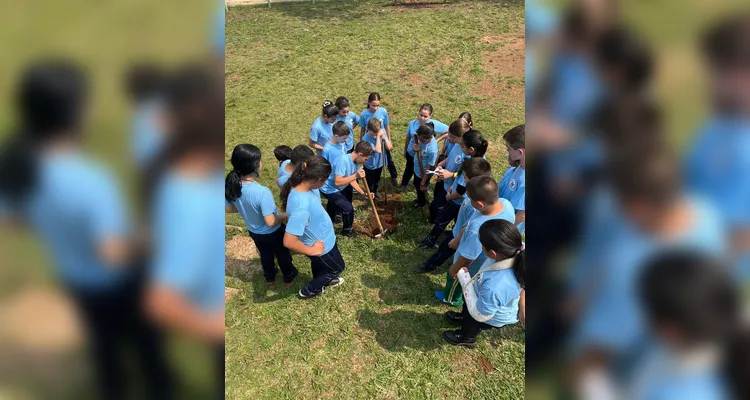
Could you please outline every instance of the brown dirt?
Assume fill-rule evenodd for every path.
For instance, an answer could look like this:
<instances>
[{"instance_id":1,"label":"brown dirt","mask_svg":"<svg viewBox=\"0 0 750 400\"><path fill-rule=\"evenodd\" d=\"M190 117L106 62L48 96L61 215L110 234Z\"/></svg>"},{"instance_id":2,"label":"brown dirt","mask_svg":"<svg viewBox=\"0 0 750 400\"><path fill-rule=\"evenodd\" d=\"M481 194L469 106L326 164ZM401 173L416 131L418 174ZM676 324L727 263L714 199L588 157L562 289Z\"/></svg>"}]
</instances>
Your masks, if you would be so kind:
<instances>
[{"instance_id":1,"label":"brown dirt","mask_svg":"<svg viewBox=\"0 0 750 400\"><path fill-rule=\"evenodd\" d=\"M516 85L509 87L505 81L509 78L523 78L524 72L525 37L495 36L485 36L479 41L484 44L495 46L495 49L482 51L482 60L485 73L484 79L471 87L472 93L481 98L489 100L501 97L514 101L523 101L524 95L524 89L522 85Z\"/></svg>"},{"instance_id":2,"label":"brown dirt","mask_svg":"<svg viewBox=\"0 0 750 400\"><path fill-rule=\"evenodd\" d=\"M389 234L396 231L401 222L401 218L394 214L402 207L401 203L389 198L389 203L386 205L383 201L376 205L379 219L384 230ZM371 212L369 216L369 224L361 225L355 221L354 228L356 231L372 238L375 238L380 232L375 213Z\"/></svg>"},{"instance_id":3,"label":"brown dirt","mask_svg":"<svg viewBox=\"0 0 750 400\"><path fill-rule=\"evenodd\" d=\"M239 293L239 289L229 287L225 287L225 303L233 296Z\"/></svg>"},{"instance_id":4,"label":"brown dirt","mask_svg":"<svg viewBox=\"0 0 750 400\"><path fill-rule=\"evenodd\" d=\"M485 358L479 355L478 360L481 369L486 372L491 372L495 369L494 368L490 362Z\"/></svg>"}]
</instances>

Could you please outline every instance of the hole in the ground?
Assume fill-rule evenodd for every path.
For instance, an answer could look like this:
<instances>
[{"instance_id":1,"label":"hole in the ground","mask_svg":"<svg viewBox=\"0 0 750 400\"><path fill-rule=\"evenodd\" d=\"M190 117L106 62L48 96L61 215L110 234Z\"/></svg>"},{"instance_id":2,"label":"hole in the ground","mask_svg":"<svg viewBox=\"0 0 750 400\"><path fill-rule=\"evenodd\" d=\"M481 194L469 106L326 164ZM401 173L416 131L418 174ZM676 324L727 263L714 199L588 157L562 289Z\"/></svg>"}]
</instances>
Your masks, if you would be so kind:
<instances>
[{"instance_id":1,"label":"hole in the ground","mask_svg":"<svg viewBox=\"0 0 750 400\"><path fill-rule=\"evenodd\" d=\"M399 203L391 201L387 204L381 203L376 205L381 224L387 235L395 232L402 221L400 217L396 216L396 212L403 206ZM374 238L381 233L380 231L375 214L370 210L369 218L362 223L355 222L354 227L355 230L369 237Z\"/></svg>"}]
</instances>

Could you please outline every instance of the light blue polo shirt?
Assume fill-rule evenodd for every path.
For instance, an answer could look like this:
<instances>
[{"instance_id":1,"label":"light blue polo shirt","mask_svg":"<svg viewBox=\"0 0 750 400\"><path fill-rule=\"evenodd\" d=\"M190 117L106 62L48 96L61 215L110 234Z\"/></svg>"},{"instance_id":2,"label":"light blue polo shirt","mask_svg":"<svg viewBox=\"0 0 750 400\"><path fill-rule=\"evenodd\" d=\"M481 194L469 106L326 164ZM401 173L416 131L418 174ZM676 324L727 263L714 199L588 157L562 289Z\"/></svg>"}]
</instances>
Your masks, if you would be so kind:
<instances>
[{"instance_id":1,"label":"light blue polo shirt","mask_svg":"<svg viewBox=\"0 0 750 400\"><path fill-rule=\"evenodd\" d=\"M333 134L332 129L333 123L324 123L321 118L323 117L318 117L312 125L310 133L310 139L315 143L321 146L325 146L330 140ZM322 155L322 150L315 149L317 155Z\"/></svg>"},{"instance_id":2,"label":"light blue polo shirt","mask_svg":"<svg viewBox=\"0 0 750 400\"><path fill-rule=\"evenodd\" d=\"M372 170L380 168L383 166L383 152L385 149L381 148L380 154L374 151L369 159L364 163L365 168ZM376 146L378 139L366 133L363 140L371 144L374 150Z\"/></svg>"},{"instance_id":3,"label":"light blue polo shirt","mask_svg":"<svg viewBox=\"0 0 750 400\"><path fill-rule=\"evenodd\" d=\"M331 175L323 187L319 190L325 194L329 194L343 190L348 185L338 186L335 185L335 176L348 177L357 172L358 166L352 159L350 154L346 154L338 158L333 166Z\"/></svg>"},{"instance_id":4,"label":"light blue polo shirt","mask_svg":"<svg viewBox=\"0 0 750 400\"><path fill-rule=\"evenodd\" d=\"M429 143L425 144L420 144L420 149L421 155L422 165L426 173L430 166L434 166L437 162L439 148L436 141L434 136ZM418 162L418 156L416 159L417 162L414 169L414 173L418 178L422 178L421 171Z\"/></svg>"},{"instance_id":5,"label":"light blue polo shirt","mask_svg":"<svg viewBox=\"0 0 750 400\"><path fill-rule=\"evenodd\" d=\"M509 200L516 211L525 211L525 170L519 166L509 168L505 173L502 178L499 185L499 197Z\"/></svg>"},{"instance_id":6,"label":"light blue polo shirt","mask_svg":"<svg viewBox=\"0 0 750 400\"><path fill-rule=\"evenodd\" d=\"M463 152L460 146L456 146L447 155L445 169L452 172L457 172L460 168L465 160L471 157ZM454 178L450 178L444 180L444 187L446 191L453 186Z\"/></svg>"},{"instance_id":7,"label":"light blue polo shirt","mask_svg":"<svg viewBox=\"0 0 750 400\"><path fill-rule=\"evenodd\" d=\"M515 219L515 211L509 201L503 199L499 199L504 208L499 214L492 216L481 215L477 210L466 224L466 230L460 241L453 260L454 264L458 261L459 256L473 261L467 268L472 276L475 274L486 259L486 255L482 251L482 246L479 240L479 229L484 222L497 219L502 219L513 223Z\"/></svg>"},{"instance_id":8,"label":"light blue polo shirt","mask_svg":"<svg viewBox=\"0 0 750 400\"><path fill-rule=\"evenodd\" d=\"M344 121L347 125L349 127L350 133L345 143L345 152L348 152L352 150L355 144L354 141L354 134L353 127L358 125L359 119L358 115L352 111L350 111L346 118L338 117L336 122L340 121Z\"/></svg>"},{"instance_id":9,"label":"light blue polo shirt","mask_svg":"<svg viewBox=\"0 0 750 400\"><path fill-rule=\"evenodd\" d=\"M285 232L298 237L305 246L311 246L317 241L322 240L325 246L324 250L324 254L328 253L334 246L336 242L336 238L333 225L330 218L321 203L319 195L312 191L306 192L298 192L292 189L289 195L286 208L289 217Z\"/></svg>"},{"instance_id":10,"label":"light blue polo shirt","mask_svg":"<svg viewBox=\"0 0 750 400\"><path fill-rule=\"evenodd\" d=\"M327 160L328 160L331 165L333 165L338 157L342 155L346 154L345 149L346 143L334 144L330 142L324 146L324 148L322 152L322 156Z\"/></svg>"},{"instance_id":11,"label":"light blue polo shirt","mask_svg":"<svg viewBox=\"0 0 750 400\"><path fill-rule=\"evenodd\" d=\"M231 203L236 208L244 220L249 231L256 234L269 234L274 232L279 229L281 225L267 226L263 217L270 215L278 215L277 208L271 191L266 187L256 182L242 182L242 196Z\"/></svg>"},{"instance_id":12,"label":"light blue polo shirt","mask_svg":"<svg viewBox=\"0 0 750 400\"><path fill-rule=\"evenodd\" d=\"M407 128L406 139L408 143L407 150L408 154L414 157L416 153L411 149L415 142L414 138L418 129L421 125L417 119L413 119L410 123ZM448 132L449 126L437 120L430 119L426 122L432 122L434 125L434 131L437 137L438 136Z\"/></svg>"},{"instance_id":13,"label":"light blue polo shirt","mask_svg":"<svg viewBox=\"0 0 750 400\"><path fill-rule=\"evenodd\" d=\"M370 119L374 117L379 119L381 122L381 128L385 130L385 126L389 126L389 118L387 110L381 106L374 114L367 108L360 113L358 124L359 126L367 129L368 124Z\"/></svg>"},{"instance_id":14,"label":"light blue polo shirt","mask_svg":"<svg viewBox=\"0 0 750 400\"><path fill-rule=\"evenodd\" d=\"M477 294L477 298L476 307L478 312L484 315L492 315L492 318L484 322L495 327L500 327L518 322L518 317L520 294L522 289L515 276L512 267L507 269L487 271L481 273L475 280L475 290ZM485 261L482 263L481 268L486 268L495 263L495 260L487 258L485 254Z\"/></svg>"}]
</instances>

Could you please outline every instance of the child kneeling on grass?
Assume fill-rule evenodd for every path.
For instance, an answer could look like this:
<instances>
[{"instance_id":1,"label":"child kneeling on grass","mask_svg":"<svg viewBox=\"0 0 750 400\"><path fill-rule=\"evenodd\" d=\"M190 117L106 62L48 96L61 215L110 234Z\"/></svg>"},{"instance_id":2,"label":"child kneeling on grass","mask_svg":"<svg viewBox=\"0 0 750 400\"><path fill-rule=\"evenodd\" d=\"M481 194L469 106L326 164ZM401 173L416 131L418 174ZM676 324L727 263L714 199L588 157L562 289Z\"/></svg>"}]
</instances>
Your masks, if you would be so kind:
<instances>
[{"instance_id":1,"label":"child kneeling on grass","mask_svg":"<svg viewBox=\"0 0 750 400\"><path fill-rule=\"evenodd\" d=\"M287 213L278 213L271 191L266 187L257 182L262 166L260 148L250 144L240 144L234 148L231 159L233 168L226 177L225 184L225 211L232 213L240 213L259 252L264 276L268 285L273 285L278 271L274 264L275 257L282 272L285 286L289 286L298 273L292 262L292 257L289 251L283 244L284 224L287 218Z\"/></svg>"},{"instance_id":2,"label":"child kneeling on grass","mask_svg":"<svg viewBox=\"0 0 750 400\"><path fill-rule=\"evenodd\" d=\"M307 298L319 295L328 287L338 286L344 282L343 278L339 278L345 267L344 261L337 247L333 224L322 205L317 192L325 183L332 171L330 163L321 156L315 156L297 167L281 191L281 198L289 217L283 241L285 247L294 252L306 255L310 258L313 278L299 293L300 297Z\"/></svg>"},{"instance_id":3,"label":"child kneeling on grass","mask_svg":"<svg viewBox=\"0 0 750 400\"><path fill-rule=\"evenodd\" d=\"M479 229L479 240L487 259L472 278L466 267L462 267L456 275L464 290L464 302L462 312L449 311L444 314L450 321L460 324L462 328L452 331L443 332L443 337L449 344L472 348L476 346L476 336L484 330L500 327L518 322L520 293L525 285L524 279L525 251L523 247L521 234L512 222L500 219L492 219L483 223Z\"/></svg>"}]
</instances>

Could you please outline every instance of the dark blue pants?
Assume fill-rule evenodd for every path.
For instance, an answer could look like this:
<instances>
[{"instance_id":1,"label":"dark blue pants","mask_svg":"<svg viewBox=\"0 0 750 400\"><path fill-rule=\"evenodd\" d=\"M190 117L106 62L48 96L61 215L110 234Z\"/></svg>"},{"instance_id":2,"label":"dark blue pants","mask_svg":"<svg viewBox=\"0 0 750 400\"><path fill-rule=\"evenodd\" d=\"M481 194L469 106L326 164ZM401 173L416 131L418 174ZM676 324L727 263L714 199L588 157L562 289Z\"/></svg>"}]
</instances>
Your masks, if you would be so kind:
<instances>
[{"instance_id":1,"label":"dark blue pants","mask_svg":"<svg viewBox=\"0 0 750 400\"><path fill-rule=\"evenodd\" d=\"M313 279L305 286L301 290L304 295L309 296L320 293L326 285L333 279L338 277L345 270L345 263L336 244L329 252L320 256L310 256Z\"/></svg>"},{"instance_id":2,"label":"dark blue pants","mask_svg":"<svg viewBox=\"0 0 750 400\"><path fill-rule=\"evenodd\" d=\"M404 156L406 160L406 165L402 177L401 186L404 187L408 186L409 181L411 180L414 174L414 158L408 152L404 152Z\"/></svg>"},{"instance_id":3,"label":"dark blue pants","mask_svg":"<svg viewBox=\"0 0 750 400\"><path fill-rule=\"evenodd\" d=\"M339 212L342 216L343 226L343 232L349 232L353 229L354 213L354 209L351 200L352 189L350 184L346 188L341 191L328 194L323 193L323 195L327 200L327 213L333 222L335 217ZM345 192L349 193L348 197Z\"/></svg>"},{"instance_id":4,"label":"dark blue pants","mask_svg":"<svg viewBox=\"0 0 750 400\"><path fill-rule=\"evenodd\" d=\"M452 221L456 219L461 207L461 206L449 200L446 205L442 208L432 229L428 235L423 241L431 245L435 244L450 223Z\"/></svg>"},{"instance_id":5,"label":"dark blue pants","mask_svg":"<svg viewBox=\"0 0 750 400\"><path fill-rule=\"evenodd\" d=\"M430 205L429 221L434 222L437 218L440 212L447 203L446 197L447 193L444 187L444 183L441 181L435 182L435 188L433 194L434 195Z\"/></svg>"},{"instance_id":6,"label":"dark blue pants","mask_svg":"<svg viewBox=\"0 0 750 400\"><path fill-rule=\"evenodd\" d=\"M384 151L386 158L387 167L392 180L396 181L398 177L398 173L390 150L384 149Z\"/></svg>"},{"instance_id":7,"label":"dark blue pants","mask_svg":"<svg viewBox=\"0 0 750 400\"><path fill-rule=\"evenodd\" d=\"M445 261L454 256L455 250L451 249L447 244L454 238L452 232L448 232L448 233L436 252L429 258L425 264L429 270L434 270L441 266Z\"/></svg>"},{"instance_id":8,"label":"dark blue pants","mask_svg":"<svg viewBox=\"0 0 750 400\"><path fill-rule=\"evenodd\" d=\"M285 226L283 223L280 228L269 234L257 234L250 232L251 237L255 243L260 255L262 268L266 282L275 282L276 270L274 262L275 257L281 270L285 283L291 282L298 273L292 262L292 257L290 252L283 244L283 239L285 232Z\"/></svg>"},{"instance_id":9,"label":"dark blue pants","mask_svg":"<svg viewBox=\"0 0 750 400\"><path fill-rule=\"evenodd\" d=\"M369 186L370 190L373 194L377 194L378 189L381 176L382 168L372 169L365 168L366 179Z\"/></svg>"},{"instance_id":10,"label":"dark blue pants","mask_svg":"<svg viewBox=\"0 0 750 400\"><path fill-rule=\"evenodd\" d=\"M475 340L478 334L485 330L494 328L494 326L487 324L483 322L479 322L474 319L469 312L467 307L466 302L464 302L462 312L461 332L467 340Z\"/></svg>"},{"instance_id":11,"label":"dark blue pants","mask_svg":"<svg viewBox=\"0 0 750 400\"><path fill-rule=\"evenodd\" d=\"M421 182L422 178L417 176L415 173L413 183L417 193L417 201L419 206L423 208L426 204L427 206L426 192L422 192L420 189Z\"/></svg>"}]
</instances>

